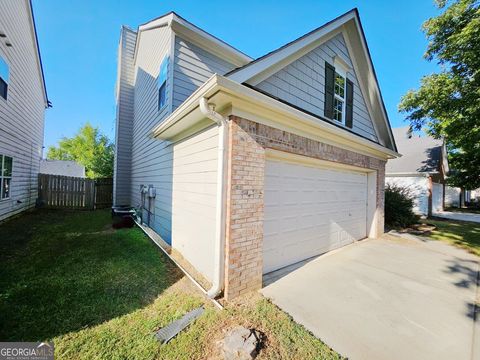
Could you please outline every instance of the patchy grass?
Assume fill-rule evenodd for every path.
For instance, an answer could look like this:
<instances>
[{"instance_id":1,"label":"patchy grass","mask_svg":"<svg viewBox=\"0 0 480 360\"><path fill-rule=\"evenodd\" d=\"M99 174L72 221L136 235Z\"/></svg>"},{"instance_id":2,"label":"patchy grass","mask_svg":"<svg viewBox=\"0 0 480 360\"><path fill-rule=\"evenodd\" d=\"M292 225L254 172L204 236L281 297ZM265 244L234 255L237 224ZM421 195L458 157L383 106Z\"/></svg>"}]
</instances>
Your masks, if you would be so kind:
<instances>
[{"instance_id":1,"label":"patchy grass","mask_svg":"<svg viewBox=\"0 0 480 360\"><path fill-rule=\"evenodd\" d=\"M1 236L0 241L0 341L54 340L57 359L214 359L220 356L217 343L227 328L242 325L262 331L266 336L266 342L257 359L341 359L339 355L259 294L242 299L220 311L212 305L150 241L138 228L111 230L109 211L66 213L42 211L26 214L0 225ZM206 307L205 313L184 331L166 345L160 345L153 336L155 331L193 309L202 305Z\"/></svg>"},{"instance_id":2,"label":"patchy grass","mask_svg":"<svg viewBox=\"0 0 480 360\"><path fill-rule=\"evenodd\" d=\"M428 219L428 223L435 225L437 229L432 231L428 236L433 239L438 240L445 241L452 244L466 249L472 253L480 256L480 223L466 222L442 219Z\"/></svg>"}]
</instances>

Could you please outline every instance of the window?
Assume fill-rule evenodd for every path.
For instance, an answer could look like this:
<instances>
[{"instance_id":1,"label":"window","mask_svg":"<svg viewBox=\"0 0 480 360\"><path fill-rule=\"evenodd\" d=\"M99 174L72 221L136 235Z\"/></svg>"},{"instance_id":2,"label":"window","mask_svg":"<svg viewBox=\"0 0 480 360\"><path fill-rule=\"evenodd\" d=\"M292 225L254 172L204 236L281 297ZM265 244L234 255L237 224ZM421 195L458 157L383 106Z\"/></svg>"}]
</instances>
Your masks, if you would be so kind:
<instances>
[{"instance_id":1,"label":"window","mask_svg":"<svg viewBox=\"0 0 480 360\"><path fill-rule=\"evenodd\" d=\"M166 56L162 62L160 68L160 70L158 80L159 89L158 91L159 95L158 102L158 108L159 110L163 108L166 104L167 103L166 88L167 81L168 67L168 56Z\"/></svg>"},{"instance_id":2,"label":"window","mask_svg":"<svg viewBox=\"0 0 480 360\"><path fill-rule=\"evenodd\" d=\"M8 65L0 55L0 97L3 97L6 101L7 97L9 79L9 69Z\"/></svg>"},{"instance_id":3,"label":"window","mask_svg":"<svg viewBox=\"0 0 480 360\"><path fill-rule=\"evenodd\" d=\"M12 176L13 160L11 157L0 155L0 199L5 199L10 198Z\"/></svg>"},{"instance_id":4,"label":"window","mask_svg":"<svg viewBox=\"0 0 480 360\"><path fill-rule=\"evenodd\" d=\"M345 106L345 84L346 82L345 77L336 72L335 71L334 92L334 97L333 118L339 122L343 122L344 118Z\"/></svg>"}]
</instances>

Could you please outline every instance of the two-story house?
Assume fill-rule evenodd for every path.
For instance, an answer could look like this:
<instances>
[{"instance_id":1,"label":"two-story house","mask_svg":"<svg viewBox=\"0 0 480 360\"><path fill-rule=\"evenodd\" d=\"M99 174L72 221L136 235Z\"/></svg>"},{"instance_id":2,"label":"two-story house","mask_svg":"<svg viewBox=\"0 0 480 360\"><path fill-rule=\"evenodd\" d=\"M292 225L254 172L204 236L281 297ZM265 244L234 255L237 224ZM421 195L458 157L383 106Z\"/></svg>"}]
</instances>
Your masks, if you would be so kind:
<instances>
[{"instance_id":1,"label":"two-story house","mask_svg":"<svg viewBox=\"0 0 480 360\"><path fill-rule=\"evenodd\" d=\"M299 38L257 59L253 59L172 12L139 26L136 31L122 27L118 55L116 147L114 200L117 205L130 205L141 209L142 220L172 248L172 254L183 261L209 288L209 296L216 296L223 291L227 300L247 291L262 288L262 275L368 237L376 238L383 233L384 184L386 160L398 155L357 9L354 9Z\"/></svg>"},{"instance_id":2,"label":"two-story house","mask_svg":"<svg viewBox=\"0 0 480 360\"><path fill-rule=\"evenodd\" d=\"M37 195L37 181L42 154L44 134L44 110L49 106L43 73L31 2L27 0L1 0L0 5L0 220L4 219L34 206Z\"/></svg>"}]
</instances>

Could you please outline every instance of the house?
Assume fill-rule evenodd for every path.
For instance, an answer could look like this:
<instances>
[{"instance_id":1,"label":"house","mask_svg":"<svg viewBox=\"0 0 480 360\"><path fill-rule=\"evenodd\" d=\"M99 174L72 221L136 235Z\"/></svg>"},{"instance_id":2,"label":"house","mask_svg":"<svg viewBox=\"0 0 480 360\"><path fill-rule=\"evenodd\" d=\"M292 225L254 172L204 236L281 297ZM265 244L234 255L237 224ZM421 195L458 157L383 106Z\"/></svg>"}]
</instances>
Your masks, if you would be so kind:
<instances>
[{"instance_id":1,"label":"house","mask_svg":"<svg viewBox=\"0 0 480 360\"><path fill-rule=\"evenodd\" d=\"M82 165L74 161L60 160L56 160L42 159L40 164L40 168L39 172L43 174L60 175L64 176L85 178L85 167Z\"/></svg>"},{"instance_id":2,"label":"house","mask_svg":"<svg viewBox=\"0 0 480 360\"><path fill-rule=\"evenodd\" d=\"M248 291L261 288L264 274L365 238L381 236L384 228L384 178L386 161L398 155L358 13L354 9L299 38L257 59L252 58L172 12L141 25L136 31L126 27L121 28L118 56L116 147L114 186L114 204L131 205L141 209L143 222L172 248L172 253L191 269L194 276L203 280L210 296L217 296L222 290L227 300Z\"/></svg>"},{"instance_id":3,"label":"house","mask_svg":"<svg viewBox=\"0 0 480 360\"><path fill-rule=\"evenodd\" d=\"M409 133L409 127L402 127L393 129L395 140L402 157L388 162L386 168L386 183L409 187L414 198L414 212L420 215L426 216L443 210L444 206L444 189L449 169L445 144L443 140L438 140L426 135L421 136Z\"/></svg>"},{"instance_id":4,"label":"house","mask_svg":"<svg viewBox=\"0 0 480 360\"><path fill-rule=\"evenodd\" d=\"M44 112L49 105L43 73L31 2L27 0L1 0L0 5L0 182L0 220L4 219L34 206L37 193L37 179L42 155L44 132Z\"/></svg>"}]
</instances>

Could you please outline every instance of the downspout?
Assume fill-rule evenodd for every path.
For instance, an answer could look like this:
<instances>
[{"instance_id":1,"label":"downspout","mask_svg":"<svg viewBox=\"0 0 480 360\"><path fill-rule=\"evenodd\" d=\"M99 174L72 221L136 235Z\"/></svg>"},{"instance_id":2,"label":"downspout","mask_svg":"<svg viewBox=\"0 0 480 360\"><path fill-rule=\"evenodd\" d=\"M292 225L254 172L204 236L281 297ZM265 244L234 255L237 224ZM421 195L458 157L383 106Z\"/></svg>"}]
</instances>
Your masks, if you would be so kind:
<instances>
[{"instance_id":1,"label":"downspout","mask_svg":"<svg viewBox=\"0 0 480 360\"><path fill-rule=\"evenodd\" d=\"M218 154L217 177L216 220L215 246L214 267L214 274L212 288L206 293L210 298L214 298L218 296L223 289L224 281L224 264L225 232L225 213L226 191L226 181L225 181L227 145L228 136L227 119L220 114L216 112L214 104L209 104L207 98L203 97L199 100L199 106L203 115L212 120L219 126L218 139Z\"/></svg>"}]
</instances>

